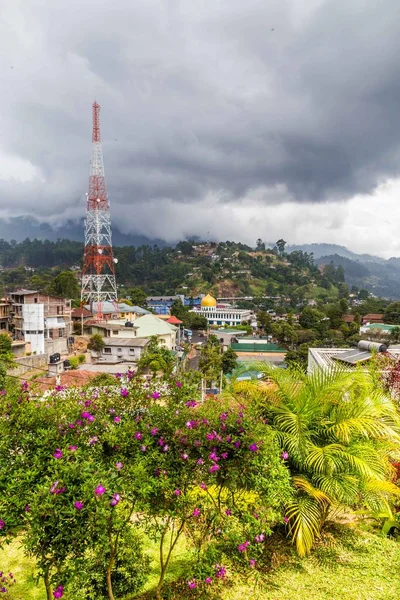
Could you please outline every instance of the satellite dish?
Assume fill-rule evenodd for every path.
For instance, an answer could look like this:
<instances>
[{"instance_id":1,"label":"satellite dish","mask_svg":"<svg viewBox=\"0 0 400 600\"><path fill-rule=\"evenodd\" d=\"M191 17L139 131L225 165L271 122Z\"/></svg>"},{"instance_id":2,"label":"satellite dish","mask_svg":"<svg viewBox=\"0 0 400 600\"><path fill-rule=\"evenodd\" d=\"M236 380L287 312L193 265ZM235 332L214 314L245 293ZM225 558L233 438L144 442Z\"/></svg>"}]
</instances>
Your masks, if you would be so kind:
<instances>
[{"instance_id":1,"label":"satellite dish","mask_svg":"<svg viewBox=\"0 0 400 600\"><path fill-rule=\"evenodd\" d=\"M118 263L118 259L116 258L113 259L113 260L116 265Z\"/></svg>"},{"instance_id":2,"label":"satellite dish","mask_svg":"<svg viewBox=\"0 0 400 600\"><path fill-rule=\"evenodd\" d=\"M103 250L102 249L98 249L98 253L101 254L103 253Z\"/></svg>"},{"instance_id":3,"label":"satellite dish","mask_svg":"<svg viewBox=\"0 0 400 600\"><path fill-rule=\"evenodd\" d=\"M99 199L98 197L96 201L99 203L100 203L101 199L100 201L100 197Z\"/></svg>"}]
</instances>

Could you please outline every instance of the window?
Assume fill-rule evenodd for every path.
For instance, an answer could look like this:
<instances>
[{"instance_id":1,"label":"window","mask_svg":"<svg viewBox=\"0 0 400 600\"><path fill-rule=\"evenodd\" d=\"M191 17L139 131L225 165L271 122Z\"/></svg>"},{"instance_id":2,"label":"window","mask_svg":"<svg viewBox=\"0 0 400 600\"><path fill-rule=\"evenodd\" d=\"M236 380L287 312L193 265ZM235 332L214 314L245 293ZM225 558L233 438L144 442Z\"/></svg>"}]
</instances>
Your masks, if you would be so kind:
<instances>
[{"instance_id":1,"label":"window","mask_svg":"<svg viewBox=\"0 0 400 600\"><path fill-rule=\"evenodd\" d=\"M118 348L118 352L122 352L122 348Z\"/></svg>"},{"instance_id":2,"label":"window","mask_svg":"<svg viewBox=\"0 0 400 600\"><path fill-rule=\"evenodd\" d=\"M129 348L129 353L130 355L134 355L135 353L135 349L133 348Z\"/></svg>"},{"instance_id":3,"label":"window","mask_svg":"<svg viewBox=\"0 0 400 600\"><path fill-rule=\"evenodd\" d=\"M34 301L35 304L36 302L37 304L38 300L35 296Z\"/></svg>"},{"instance_id":4,"label":"window","mask_svg":"<svg viewBox=\"0 0 400 600\"><path fill-rule=\"evenodd\" d=\"M112 347L104 347L103 351L105 355L106 354L110 354L112 353L111 348Z\"/></svg>"}]
</instances>

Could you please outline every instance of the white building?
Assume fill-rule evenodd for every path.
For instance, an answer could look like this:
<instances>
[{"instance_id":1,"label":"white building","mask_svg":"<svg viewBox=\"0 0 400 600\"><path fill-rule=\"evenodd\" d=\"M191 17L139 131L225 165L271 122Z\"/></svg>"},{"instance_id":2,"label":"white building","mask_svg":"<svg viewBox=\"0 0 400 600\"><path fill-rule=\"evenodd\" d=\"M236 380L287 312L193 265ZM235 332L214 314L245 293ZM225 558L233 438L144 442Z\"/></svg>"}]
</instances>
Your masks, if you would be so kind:
<instances>
[{"instance_id":1,"label":"white building","mask_svg":"<svg viewBox=\"0 0 400 600\"><path fill-rule=\"evenodd\" d=\"M194 308L191 312L205 316L209 325L228 325L233 326L242 324L245 321L251 321L253 326L256 326L253 312L247 309L240 309L227 306L217 306L217 300L208 294L201 301L201 308Z\"/></svg>"},{"instance_id":2,"label":"white building","mask_svg":"<svg viewBox=\"0 0 400 600\"><path fill-rule=\"evenodd\" d=\"M108 338L104 340L105 344L101 354L98 359L98 361L111 363L120 362L137 362L140 358L146 346L150 340L141 338L121 339Z\"/></svg>"},{"instance_id":3,"label":"white building","mask_svg":"<svg viewBox=\"0 0 400 600\"><path fill-rule=\"evenodd\" d=\"M374 352L378 352L387 353L387 355L398 360L400 357L400 347L395 347L387 349L385 345L379 343L366 341L360 341L357 348L308 348L308 365L307 372L311 373L319 369L324 370L328 370L337 368L341 368L347 371L355 370L358 366L368 362L372 357Z\"/></svg>"}]
</instances>

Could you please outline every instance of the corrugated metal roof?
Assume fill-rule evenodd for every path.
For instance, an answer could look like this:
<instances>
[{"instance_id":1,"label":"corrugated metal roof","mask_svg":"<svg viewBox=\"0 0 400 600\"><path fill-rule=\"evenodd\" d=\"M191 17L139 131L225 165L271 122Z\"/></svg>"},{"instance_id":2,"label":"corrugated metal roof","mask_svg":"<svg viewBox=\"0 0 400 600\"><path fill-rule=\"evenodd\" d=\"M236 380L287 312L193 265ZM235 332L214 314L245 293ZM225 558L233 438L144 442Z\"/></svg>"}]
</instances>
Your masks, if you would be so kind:
<instances>
[{"instance_id":1,"label":"corrugated metal roof","mask_svg":"<svg viewBox=\"0 0 400 600\"><path fill-rule=\"evenodd\" d=\"M145 338L118 338L120 339L112 338L106 338L104 347L142 347L146 346L149 340Z\"/></svg>"}]
</instances>

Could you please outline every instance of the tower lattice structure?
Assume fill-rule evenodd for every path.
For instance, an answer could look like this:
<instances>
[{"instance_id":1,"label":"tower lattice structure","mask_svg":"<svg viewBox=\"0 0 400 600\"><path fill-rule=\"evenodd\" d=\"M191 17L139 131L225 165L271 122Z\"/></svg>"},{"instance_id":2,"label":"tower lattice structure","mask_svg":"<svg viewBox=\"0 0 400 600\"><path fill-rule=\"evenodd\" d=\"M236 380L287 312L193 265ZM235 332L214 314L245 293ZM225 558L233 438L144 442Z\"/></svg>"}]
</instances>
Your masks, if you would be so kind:
<instances>
[{"instance_id":1,"label":"tower lattice structure","mask_svg":"<svg viewBox=\"0 0 400 600\"><path fill-rule=\"evenodd\" d=\"M93 313L95 313L98 320L103 320L103 305L105 301L117 302L117 291L115 275L115 264L117 260L113 256L110 214L103 160L100 132L100 105L94 101L93 111L92 153L89 180L89 191L87 195L87 203L85 225L85 246L84 250L81 297L82 303L88 303Z\"/></svg>"}]
</instances>

